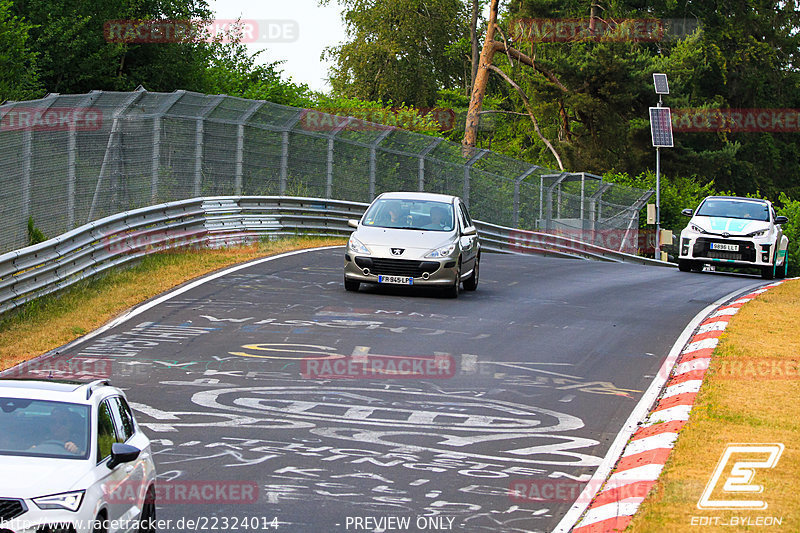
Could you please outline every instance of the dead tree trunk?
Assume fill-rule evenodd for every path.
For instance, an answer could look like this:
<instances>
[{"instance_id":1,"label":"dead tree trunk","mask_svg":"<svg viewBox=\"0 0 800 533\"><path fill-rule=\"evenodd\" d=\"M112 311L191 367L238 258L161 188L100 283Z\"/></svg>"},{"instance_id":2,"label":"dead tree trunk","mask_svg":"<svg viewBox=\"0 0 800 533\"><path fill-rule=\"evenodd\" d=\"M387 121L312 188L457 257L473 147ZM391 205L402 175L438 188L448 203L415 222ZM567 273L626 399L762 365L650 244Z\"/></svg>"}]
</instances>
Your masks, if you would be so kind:
<instances>
[{"instance_id":1,"label":"dead tree trunk","mask_svg":"<svg viewBox=\"0 0 800 533\"><path fill-rule=\"evenodd\" d=\"M498 0L491 0L490 7L490 15L484 44L480 56L479 64L472 88L471 99L466 119L465 134L462 143L465 149L476 147L477 134L481 108L485 95L487 82L489 77L489 67L492 63L495 51L494 42L498 9Z\"/></svg>"},{"instance_id":2,"label":"dead tree trunk","mask_svg":"<svg viewBox=\"0 0 800 533\"><path fill-rule=\"evenodd\" d=\"M480 50L478 42L477 27L479 8L479 0L472 0L472 13L470 27L471 53L471 67L470 88L473 88L480 58Z\"/></svg>"}]
</instances>

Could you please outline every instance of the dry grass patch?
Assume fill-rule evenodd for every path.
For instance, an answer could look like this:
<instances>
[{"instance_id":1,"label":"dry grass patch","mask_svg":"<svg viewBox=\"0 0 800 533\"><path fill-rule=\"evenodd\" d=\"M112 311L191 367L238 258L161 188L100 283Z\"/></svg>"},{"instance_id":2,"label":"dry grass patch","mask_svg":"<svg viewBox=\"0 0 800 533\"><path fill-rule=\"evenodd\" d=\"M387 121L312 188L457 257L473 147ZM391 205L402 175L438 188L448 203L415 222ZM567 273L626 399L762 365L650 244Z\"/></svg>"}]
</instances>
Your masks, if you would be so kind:
<instances>
[{"instance_id":1,"label":"dry grass patch","mask_svg":"<svg viewBox=\"0 0 800 533\"><path fill-rule=\"evenodd\" d=\"M795 487L800 475L800 420L797 416L797 404L800 397L800 377L796 372L800 351L797 318L800 314L800 281L789 281L747 304L732 319L716 351L689 421L682 432L655 489L644 502L628 529L635 532L665 532L695 530L704 532L725 531L800 531L800 493ZM759 495L743 495L738 499L754 499L767 501L767 510L717 511L697 509L697 503L725 448L730 443L782 443L786 447L775 469L755 469L754 484L763 485L763 493ZM719 525L692 525L692 517L719 517ZM769 527L754 525L758 518L779 517L783 523ZM737 517L749 519L752 525L728 526ZM720 485L730 472L730 465L723 474ZM713 495L723 495L718 489Z\"/></svg>"},{"instance_id":2,"label":"dry grass patch","mask_svg":"<svg viewBox=\"0 0 800 533\"><path fill-rule=\"evenodd\" d=\"M77 284L54 295L45 296L0 317L0 371L63 345L100 326L131 307L185 282L208 273L239 263L292 250L347 243L346 239L301 237L259 242L252 245L210 250L192 250L161 253L148 256L133 267L114 270L99 278Z\"/></svg>"}]
</instances>

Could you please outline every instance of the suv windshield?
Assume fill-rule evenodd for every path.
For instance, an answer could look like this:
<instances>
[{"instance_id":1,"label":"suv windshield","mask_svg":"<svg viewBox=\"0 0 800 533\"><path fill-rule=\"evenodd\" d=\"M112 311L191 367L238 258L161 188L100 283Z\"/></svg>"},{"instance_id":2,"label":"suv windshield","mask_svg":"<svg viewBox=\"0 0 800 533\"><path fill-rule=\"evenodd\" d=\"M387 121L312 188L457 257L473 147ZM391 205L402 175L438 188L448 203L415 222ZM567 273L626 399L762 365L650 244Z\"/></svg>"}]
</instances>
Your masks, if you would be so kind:
<instances>
[{"instance_id":1,"label":"suv windshield","mask_svg":"<svg viewBox=\"0 0 800 533\"><path fill-rule=\"evenodd\" d=\"M392 199L382 199L375 202L365 214L362 224L366 226L376 227L434 231L452 231L454 227L453 206L449 203L433 201Z\"/></svg>"},{"instance_id":2,"label":"suv windshield","mask_svg":"<svg viewBox=\"0 0 800 533\"><path fill-rule=\"evenodd\" d=\"M89 423L89 406L62 402L0 397L0 455L33 456L84 459L88 457Z\"/></svg>"},{"instance_id":3,"label":"suv windshield","mask_svg":"<svg viewBox=\"0 0 800 533\"><path fill-rule=\"evenodd\" d=\"M744 219L763 221L769 221L769 217L768 204L744 200L724 199L706 199L695 214L701 216Z\"/></svg>"}]
</instances>

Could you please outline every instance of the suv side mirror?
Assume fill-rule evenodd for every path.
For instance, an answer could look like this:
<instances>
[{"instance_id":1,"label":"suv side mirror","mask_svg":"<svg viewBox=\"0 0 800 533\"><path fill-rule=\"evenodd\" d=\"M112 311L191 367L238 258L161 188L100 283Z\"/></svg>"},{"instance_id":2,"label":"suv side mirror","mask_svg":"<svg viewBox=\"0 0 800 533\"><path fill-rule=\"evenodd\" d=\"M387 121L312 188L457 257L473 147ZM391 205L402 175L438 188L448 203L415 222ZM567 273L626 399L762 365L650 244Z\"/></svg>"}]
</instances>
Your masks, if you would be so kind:
<instances>
[{"instance_id":1,"label":"suv side mirror","mask_svg":"<svg viewBox=\"0 0 800 533\"><path fill-rule=\"evenodd\" d=\"M780 225L788 223L788 217L784 216L776 216L775 220L775 224L778 225Z\"/></svg>"},{"instance_id":2,"label":"suv side mirror","mask_svg":"<svg viewBox=\"0 0 800 533\"><path fill-rule=\"evenodd\" d=\"M684 216L691 217L693 216L693 209L687 209L689 208L682 210L681 214Z\"/></svg>"},{"instance_id":3,"label":"suv side mirror","mask_svg":"<svg viewBox=\"0 0 800 533\"><path fill-rule=\"evenodd\" d=\"M106 464L109 469L113 469L120 464L131 462L137 459L140 453L139 449L130 445L122 443L112 443L111 456Z\"/></svg>"}]
</instances>

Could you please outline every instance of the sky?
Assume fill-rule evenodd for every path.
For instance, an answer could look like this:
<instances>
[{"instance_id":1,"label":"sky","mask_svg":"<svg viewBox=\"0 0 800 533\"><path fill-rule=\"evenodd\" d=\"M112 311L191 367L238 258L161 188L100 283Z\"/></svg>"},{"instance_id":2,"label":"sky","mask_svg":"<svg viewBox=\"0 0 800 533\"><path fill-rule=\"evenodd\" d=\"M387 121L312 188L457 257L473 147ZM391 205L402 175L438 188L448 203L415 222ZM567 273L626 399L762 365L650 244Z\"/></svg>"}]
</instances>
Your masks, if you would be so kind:
<instances>
[{"instance_id":1,"label":"sky","mask_svg":"<svg viewBox=\"0 0 800 533\"><path fill-rule=\"evenodd\" d=\"M259 38L254 42L247 44L250 53L265 49L259 56L258 63L286 60L279 68L283 71L284 78L290 77L295 83L303 83L313 90L326 92L331 88L326 80L331 63L319 59L325 47L338 45L346 39L339 5L333 0L326 7L320 7L317 0L210 0L209 5L216 15L216 19L236 19L241 17L242 21L251 20L257 22Z\"/></svg>"}]
</instances>

